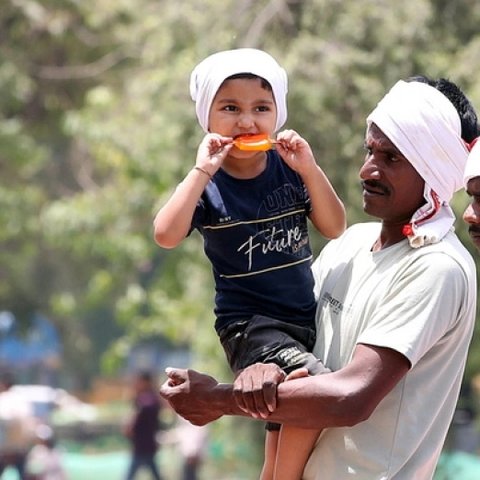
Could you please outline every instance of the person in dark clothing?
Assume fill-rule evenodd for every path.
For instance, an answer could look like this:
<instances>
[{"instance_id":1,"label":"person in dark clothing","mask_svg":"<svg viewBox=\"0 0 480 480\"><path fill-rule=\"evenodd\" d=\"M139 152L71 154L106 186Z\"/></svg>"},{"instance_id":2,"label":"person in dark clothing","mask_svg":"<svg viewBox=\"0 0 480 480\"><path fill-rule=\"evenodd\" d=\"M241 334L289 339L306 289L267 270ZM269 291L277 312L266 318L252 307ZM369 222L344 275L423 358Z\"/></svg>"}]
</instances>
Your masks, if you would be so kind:
<instances>
[{"instance_id":1,"label":"person in dark clothing","mask_svg":"<svg viewBox=\"0 0 480 480\"><path fill-rule=\"evenodd\" d=\"M156 480L161 480L160 472L155 462L155 458L158 448L158 443L156 438L159 427L159 415L161 408L160 398L154 386L152 375L148 372L141 372L136 376L134 385L135 395L133 400L134 414L126 428L125 434L130 439L132 451L131 458L131 462L127 473L126 480L133 480L137 472L141 467L150 470L152 477Z\"/></svg>"}]
</instances>

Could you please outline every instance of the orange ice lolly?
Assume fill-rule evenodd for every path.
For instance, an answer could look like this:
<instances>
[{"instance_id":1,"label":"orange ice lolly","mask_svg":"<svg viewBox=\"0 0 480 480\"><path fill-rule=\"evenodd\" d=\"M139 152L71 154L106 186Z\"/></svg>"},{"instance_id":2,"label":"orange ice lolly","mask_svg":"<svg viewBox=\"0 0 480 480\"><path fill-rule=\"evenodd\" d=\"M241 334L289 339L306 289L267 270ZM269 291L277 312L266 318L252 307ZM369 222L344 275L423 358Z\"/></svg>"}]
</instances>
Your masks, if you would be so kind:
<instances>
[{"instance_id":1,"label":"orange ice lolly","mask_svg":"<svg viewBox=\"0 0 480 480\"><path fill-rule=\"evenodd\" d=\"M249 151L265 151L271 149L275 143L278 143L273 139L269 138L267 134L250 134L246 135L242 135L235 138L233 142L236 147L240 150Z\"/></svg>"}]
</instances>

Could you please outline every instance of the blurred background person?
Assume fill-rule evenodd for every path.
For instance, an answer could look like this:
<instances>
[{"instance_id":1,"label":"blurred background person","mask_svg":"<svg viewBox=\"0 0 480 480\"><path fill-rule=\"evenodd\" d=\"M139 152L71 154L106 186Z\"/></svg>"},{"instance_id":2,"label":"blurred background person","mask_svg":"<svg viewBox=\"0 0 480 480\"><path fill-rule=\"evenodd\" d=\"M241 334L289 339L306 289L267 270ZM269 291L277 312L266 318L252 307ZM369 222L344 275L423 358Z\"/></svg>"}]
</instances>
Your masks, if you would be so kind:
<instances>
[{"instance_id":1,"label":"blurred background person","mask_svg":"<svg viewBox=\"0 0 480 480\"><path fill-rule=\"evenodd\" d=\"M53 430L50 426L43 424L38 426L35 431L36 435L36 443L27 456L26 467L26 478L29 480L67 480L67 474L63 467L62 456L60 452L56 447L56 443Z\"/></svg>"},{"instance_id":2,"label":"blurred background person","mask_svg":"<svg viewBox=\"0 0 480 480\"><path fill-rule=\"evenodd\" d=\"M27 455L33 443L33 434L36 422L30 403L26 397L11 387L15 384L14 376L8 372L4 372L0 374L0 478L8 466L16 469L20 480L25 480L25 466Z\"/></svg>"},{"instance_id":3,"label":"blurred background person","mask_svg":"<svg viewBox=\"0 0 480 480\"><path fill-rule=\"evenodd\" d=\"M134 388L133 404L134 412L130 420L125 428L125 435L129 438L131 445L131 462L127 473L126 480L133 480L137 472L140 468L146 469L150 471L152 477L156 480L160 480L161 478L159 470L155 461L155 457L159 446L157 439L157 435L160 428L159 416L161 409L161 402L159 394L150 372L145 371L137 374L134 380L133 390Z\"/></svg>"},{"instance_id":4,"label":"blurred background person","mask_svg":"<svg viewBox=\"0 0 480 480\"><path fill-rule=\"evenodd\" d=\"M178 425L176 429L177 433L178 447L182 460L182 480L198 480L201 466L203 462L208 437L207 426L195 426L178 415Z\"/></svg>"}]
</instances>

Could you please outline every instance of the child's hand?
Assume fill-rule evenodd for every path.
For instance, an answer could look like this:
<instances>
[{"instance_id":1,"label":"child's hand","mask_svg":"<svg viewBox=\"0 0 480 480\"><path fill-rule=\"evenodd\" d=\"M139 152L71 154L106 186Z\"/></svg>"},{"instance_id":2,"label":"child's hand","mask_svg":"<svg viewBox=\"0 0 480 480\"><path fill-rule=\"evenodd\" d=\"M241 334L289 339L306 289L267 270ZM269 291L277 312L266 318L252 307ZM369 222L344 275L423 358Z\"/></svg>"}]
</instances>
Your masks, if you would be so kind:
<instances>
[{"instance_id":1,"label":"child's hand","mask_svg":"<svg viewBox=\"0 0 480 480\"><path fill-rule=\"evenodd\" d=\"M308 369L304 367L294 370L286 376L285 381L294 380L296 379L308 377L309 375Z\"/></svg>"},{"instance_id":2,"label":"child's hand","mask_svg":"<svg viewBox=\"0 0 480 480\"><path fill-rule=\"evenodd\" d=\"M316 167L316 162L309 144L306 140L301 137L298 133L293 130L286 130L281 132L277 135L277 139L276 149L282 158L288 166L301 175L308 174L308 171Z\"/></svg>"},{"instance_id":3,"label":"child's hand","mask_svg":"<svg viewBox=\"0 0 480 480\"><path fill-rule=\"evenodd\" d=\"M204 170L213 176L220 167L233 146L233 139L230 137L226 137L216 134L209 133L204 138L198 147L196 161L196 166Z\"/></svg>"}]
</instances>

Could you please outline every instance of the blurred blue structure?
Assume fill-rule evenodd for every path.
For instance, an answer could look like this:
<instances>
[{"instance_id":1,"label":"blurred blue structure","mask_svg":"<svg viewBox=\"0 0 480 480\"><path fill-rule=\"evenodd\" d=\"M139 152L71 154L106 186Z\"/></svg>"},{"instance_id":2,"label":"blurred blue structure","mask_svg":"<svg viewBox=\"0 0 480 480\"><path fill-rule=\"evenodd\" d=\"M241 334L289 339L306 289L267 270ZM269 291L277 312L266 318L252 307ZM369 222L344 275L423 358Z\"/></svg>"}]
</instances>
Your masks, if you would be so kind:
<instances>
[{"instance_id":1,"label":"blurred blue structure","mask_svg":"<svg viewBox=\"0 0 480 480\"><path fill-rule=\"evenodd\" d=\"M131 350L128 355L126 367L127 374L133 374L136 372L144 370L153 372L155 374L161 374L167 366L174 366L180 368L187 368L191 363L191 353L187 347L180 347L175 345L171 345L165 338L157 337L149 340L138 342Z\"/></svg>"},{"instance_id":2,"label":"blurred blue structure","mask_svg":"<svg viewBox=\"0 0 480 480\"><path fill-rule=\"evenodd\" d=\"M60 365L61 353L61 343L56 327L44 316L37 313L32 316L30 326L22 333L14 315L8 311L0 311L0 370L7 370L13 372L20 383L33 383L52 386L57 386L57 376Z\"/></svg>"}]
</instances>

